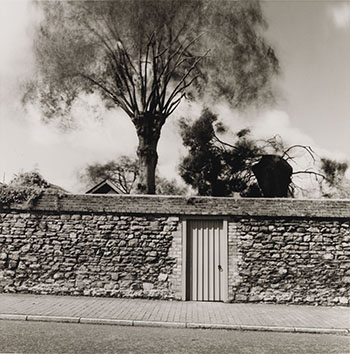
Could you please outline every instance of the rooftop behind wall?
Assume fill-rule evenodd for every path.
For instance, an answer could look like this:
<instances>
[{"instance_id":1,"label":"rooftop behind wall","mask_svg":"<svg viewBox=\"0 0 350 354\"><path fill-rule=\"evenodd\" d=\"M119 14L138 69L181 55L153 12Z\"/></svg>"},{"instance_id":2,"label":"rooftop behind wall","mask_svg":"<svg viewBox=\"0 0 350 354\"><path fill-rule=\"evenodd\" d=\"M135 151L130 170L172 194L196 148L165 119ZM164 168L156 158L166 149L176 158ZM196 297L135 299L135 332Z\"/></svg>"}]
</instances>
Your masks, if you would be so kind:
<instances>
[{"instance_id":1,"label":"rooftop behind wall","mask_svg":"<svg viewBox=\"0 0 350 354\"><path fill-rule=\"evenodd\" d=\"M157 196L125 195L64 195L60 196L44 195L30 208L24 204L11 205L11 209L17 210L44 211L49 211L94 213L143 214L200 215L237 216L285 217L316 218L328 218L345 219L350 218L350 200L313 200L249 198L244 199L236 198L194 197L189 198L177 196Z\"/></svg>"}]
</instances>

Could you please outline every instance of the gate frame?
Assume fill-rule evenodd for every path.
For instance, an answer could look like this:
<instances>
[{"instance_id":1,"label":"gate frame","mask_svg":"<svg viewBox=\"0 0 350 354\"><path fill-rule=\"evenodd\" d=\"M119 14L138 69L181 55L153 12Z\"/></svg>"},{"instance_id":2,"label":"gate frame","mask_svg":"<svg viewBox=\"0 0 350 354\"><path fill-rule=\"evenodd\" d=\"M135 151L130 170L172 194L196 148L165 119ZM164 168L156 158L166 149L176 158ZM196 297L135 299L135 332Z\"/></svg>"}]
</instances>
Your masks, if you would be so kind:
<instances>
[{"instance_id":1,"label":"gate frame","mask_svg":"<svg viewBox=\"0 0 350 354\"><path fill-rule=\"evenodd\" d=\"M224 283L223 287L224 291L222 298L224 302L228 302L228 288L229 264L228 259L229 255L228 234L228 217L222 216L204 216L188 216L183 218L181 223L182 227L181 232L182 230L182 301L191 301L187 299L187 291L188 269L187 259L188 245L188 238L187 221L192 220L219 220L223 222L223 231L224 243L226 246L226 256L223 260L224 262L223 266L226 271L226 277L223 278Z\"/></svg>"}]
</instances>

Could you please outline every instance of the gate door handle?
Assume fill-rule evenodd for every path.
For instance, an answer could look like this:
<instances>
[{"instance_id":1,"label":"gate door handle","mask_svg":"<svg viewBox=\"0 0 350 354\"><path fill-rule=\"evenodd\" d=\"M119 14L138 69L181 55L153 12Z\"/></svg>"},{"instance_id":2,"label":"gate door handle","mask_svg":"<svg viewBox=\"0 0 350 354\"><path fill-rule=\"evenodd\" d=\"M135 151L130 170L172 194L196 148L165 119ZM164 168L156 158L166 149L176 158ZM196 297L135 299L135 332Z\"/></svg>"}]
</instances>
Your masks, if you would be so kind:
<instances>
[{"instance_id":1,"label":"gate door handle","mask_svg":"<svg viewBox=\"0 0 350 354\"><path fill-rule=\"evenodd\" d=\"M222 269L221 265L218 265L218 268L220 272L223 272L223 267Z\"/></svg>"}]
</instances>

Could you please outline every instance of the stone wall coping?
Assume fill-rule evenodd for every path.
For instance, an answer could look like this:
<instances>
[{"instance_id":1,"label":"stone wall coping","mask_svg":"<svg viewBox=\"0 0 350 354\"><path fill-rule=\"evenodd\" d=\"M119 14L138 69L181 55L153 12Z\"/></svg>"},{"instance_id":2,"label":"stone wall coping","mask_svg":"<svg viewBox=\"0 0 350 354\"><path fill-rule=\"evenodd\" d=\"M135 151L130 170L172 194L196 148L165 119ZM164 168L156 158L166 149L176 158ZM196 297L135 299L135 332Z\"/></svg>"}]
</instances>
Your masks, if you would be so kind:
<instances>
[{"instance_id":1,"label":"stone wall coping","mask_svg":"<svg viewBox=\"0 0 350 354\"><path fill-rule=\"evenodd\" d=\"M48 194L44 194L32 207L25 204L13 204L8 207L2 205L2 212L13 210L33 212L39 212L96 213L139 214L150 214L199 216L204 215L212 216L285 217L350 219L350 200L340 199L294 199L272 198L240 198L226 197L222 198L214 197L195 197L152 195L100 195L70 194L57 196Z\"/></svg>"}]
</instances>

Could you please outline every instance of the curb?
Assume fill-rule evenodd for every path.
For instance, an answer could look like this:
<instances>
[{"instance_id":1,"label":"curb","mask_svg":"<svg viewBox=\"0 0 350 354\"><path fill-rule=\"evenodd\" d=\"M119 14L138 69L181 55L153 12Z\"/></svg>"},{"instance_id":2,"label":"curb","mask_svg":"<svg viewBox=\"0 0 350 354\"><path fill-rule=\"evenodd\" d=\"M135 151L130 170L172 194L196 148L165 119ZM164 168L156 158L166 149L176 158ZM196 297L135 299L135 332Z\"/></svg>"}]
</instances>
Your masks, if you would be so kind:
<instances>
[{"instance_id":1,"label":"curb","mask_svg":"<svg viewBox=\"0 0 350 354\"><path fill-rule=\"evenodd\" d=\"M93 318L79 318L79 323L84 324L91 324L110 325L129 326L133 326L133 321L131 320L123 320L113 319Z\"/></svg>"},{"instance_id":2,"label":"curb","mask_svg":"<svg viewBox=\"0 0 350 354\"><path fill-rule=\"evenodd\" d=\"M298 327L288 326L282 327L278 326L250 325L213 324L207 323L183 322L144 321L140 320L128 320L112 319L98 318L76 317L59 316L37 315L7 314L0 314L0 320L27 321L56 322L54 323L74 323L87 324L110 325L127 326L142 327L155 327L178 328L203 329L211 329L251 331L279 332L298 333L321 334L329 334L350 335L350 329L344 328L327 328L305 327Z\"/></svg>"},{"instance_id":3,"label":"curb","mask_svg":"<svg viewBox=\"0 0 350 354\"><path fill-rule=\"evenodd\" d=\"M50 322L69 323L79 323L80 318L76 317L57 316L39 315L28 315L26 319L28 321L35 321Z\"/></svg>"}]
</instances>

